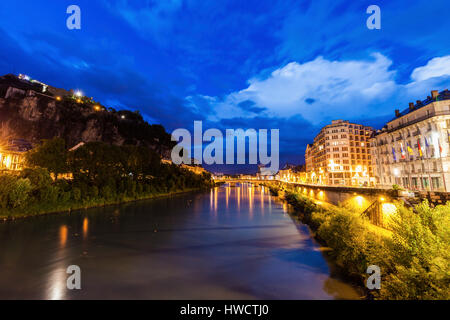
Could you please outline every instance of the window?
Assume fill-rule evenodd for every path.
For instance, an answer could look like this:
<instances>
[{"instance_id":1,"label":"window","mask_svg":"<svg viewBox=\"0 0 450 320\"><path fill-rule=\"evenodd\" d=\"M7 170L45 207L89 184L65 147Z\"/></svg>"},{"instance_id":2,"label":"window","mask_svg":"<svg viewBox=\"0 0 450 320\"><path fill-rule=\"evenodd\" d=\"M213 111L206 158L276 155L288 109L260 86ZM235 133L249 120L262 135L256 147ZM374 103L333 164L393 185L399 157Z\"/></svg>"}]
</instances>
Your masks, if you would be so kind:
<instances>
[{"instance_id":1,"label":"window","mask_svg":"<svg viewBox=\"0 0 450 320\"><path fill-rule=\"evenodd\" d=\"M432 177L431 179L432 183L432 188L435 189L439 189L440 187L440 178L436 177Z\"/></svg>"}]
</instances>

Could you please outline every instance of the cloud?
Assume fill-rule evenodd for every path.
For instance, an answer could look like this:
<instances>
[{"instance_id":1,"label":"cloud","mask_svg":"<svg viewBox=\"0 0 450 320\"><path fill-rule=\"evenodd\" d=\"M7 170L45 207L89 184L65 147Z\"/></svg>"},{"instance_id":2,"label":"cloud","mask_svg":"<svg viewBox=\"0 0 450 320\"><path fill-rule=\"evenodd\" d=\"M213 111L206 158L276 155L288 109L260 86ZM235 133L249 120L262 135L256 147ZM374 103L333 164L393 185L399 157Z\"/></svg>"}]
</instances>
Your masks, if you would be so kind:
<instances>
[{"instance_id":1,"label":"cloud","mask_svg":"<svg viewBox=\"0 0 450 320\"><path fill-rule=\"evenodd\" d=\"M318 123L328 118L353 116L355 113L362 114L368 111L382 97L392 94L398 85L394 82L395 72L389 69L392 63L388 58L375 52L369 60L330 61L320 56L311 61L303 63L291 62L284 66L275 70L267 78L251 78L247 88L230 94L223 99L208 97L214 103L215 116L219 119L240 116L253 116L263 112L266 116L281 117L290 117L299 115L312 123ZM352 106L358 106L356 110Z\"/></svg>"},{"instance_id":2,"label":"cloud","mask_svg":"<svg viewBox=\"0 0 450 320\"><path fill-rule=\"evenodd\" d=\"M146 0L137 2L129 0L121 0L111 1L109 0L104 2L106 6L110 11L119 15L138 32L145 37L163 38L176 22L175 15L181 8L183 4L183 0Z\"/></svg>"},{"instance_id":3,"label":"cloud","mask_svg":"<svg viewBox=\"0 0 450 320\"><path fill-rule=\"evenodd\" d=\"M450 55L445 56L433 58L424 66L415 68L412 73L411 78L415 81L423 81L432 78L450 75Z\"/></svg>"}]
</instances>

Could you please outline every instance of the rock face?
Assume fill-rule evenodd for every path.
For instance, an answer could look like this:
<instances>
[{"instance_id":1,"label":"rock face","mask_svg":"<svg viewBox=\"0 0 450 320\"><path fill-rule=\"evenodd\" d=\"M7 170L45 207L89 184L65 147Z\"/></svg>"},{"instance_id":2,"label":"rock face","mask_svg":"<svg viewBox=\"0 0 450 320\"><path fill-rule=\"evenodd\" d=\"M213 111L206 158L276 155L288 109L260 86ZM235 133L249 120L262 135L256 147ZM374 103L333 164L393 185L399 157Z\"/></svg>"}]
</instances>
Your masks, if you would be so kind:
<instances>
[{"instance_id":1,"label":"rock face","mask_svg":"<svg viewBox=\"0 0 450 320\"><path fill-rule=\"evenodd\" d=\"M165 157L170 156L170 151L174 144L170 136L161 125L149 125L138 112L107 110L102 107L100 111L96 110L91 103L77 103L74 99L67 97L58 101L53 97L28 90L25 94L17 94L4 98L0 98L0 141L10 138L20 138L28 140L34 144L38 143L43 139L50 139L56 136L64 138L69 148L81 142L101 141L117 145L129 144L146 146L153 149Z\"/></svg>"}]
</instances>

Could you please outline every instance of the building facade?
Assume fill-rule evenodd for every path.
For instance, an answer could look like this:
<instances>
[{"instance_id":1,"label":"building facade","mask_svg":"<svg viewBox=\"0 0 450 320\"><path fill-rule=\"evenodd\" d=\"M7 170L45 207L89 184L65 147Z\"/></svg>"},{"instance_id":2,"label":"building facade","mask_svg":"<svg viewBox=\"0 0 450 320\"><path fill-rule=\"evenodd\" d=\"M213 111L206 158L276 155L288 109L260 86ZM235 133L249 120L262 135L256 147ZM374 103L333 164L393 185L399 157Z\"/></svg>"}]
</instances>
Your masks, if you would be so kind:
<instances>
[{"instance_id":1,"label":"building facade","mask_svg":"<svg viewBox=\"0 0 450 320\"><path fill-rule=\"evenodd\" d=\"M372 163L372 158L369 141L374 132L373 128L343 120L335 120L329 125L325 126L315 138L313 144L308 144L305 153L306 175L306 179L308 183L339 186L371 186L375 185L375 178L373 174Z\"/></svg>"},{"instance_id":2,"label":"building facade","mask_svg":"<svg viewBox=\"0 0 450 320\"><path fill-rule=\"evenodd\" d=\"M402 112L396 110L394 119L387 123L383 129L378 131L371 140L371 149L372 157L376 159L373 164L377 185L391 188L394 184L409 190L430 191L441 191L450 192L450 91L445 90L441 92L432 91L430 96L424 100L409 104L409 108Z\"/></svg>"},{"instance_id":3,"label":"building facade","mask_svg":"<svg viewBox=\"0 0 450 320\"><path fill-rule=\"evenodd\" d=\"M6 145L0 146L0 171L19 171L23 169L23 165L25 153L31 149L32 145L28 141L21 139L9 139Z\"/></svg>"}]
</instances>

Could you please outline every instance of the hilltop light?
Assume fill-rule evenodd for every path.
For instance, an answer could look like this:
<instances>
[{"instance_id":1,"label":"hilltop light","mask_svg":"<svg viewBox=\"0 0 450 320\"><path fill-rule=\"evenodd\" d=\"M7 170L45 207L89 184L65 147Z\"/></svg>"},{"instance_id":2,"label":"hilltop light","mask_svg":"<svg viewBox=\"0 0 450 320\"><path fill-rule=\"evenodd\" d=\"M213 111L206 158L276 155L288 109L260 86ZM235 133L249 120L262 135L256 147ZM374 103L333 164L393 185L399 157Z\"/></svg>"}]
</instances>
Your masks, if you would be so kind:
<instances>
[{"instance_id":1,"label":"hilltop light","mask_svg":"<svg viewBox=\"0 0 450 320\"><path fill-rule=\"evenodd\" d=\"M83 95L83 93L79 90L78 89L75 93L75 96L81 98Z\"/></svg>"},{"instance_id":2,"label":"hilltop light","mask_svg":"<svg viewBox=\"0 0 450 320\"><path fill-rule=\"evenodd\" d=\"M95 105L94 108L96 111L100 111L101 109L102 108L98 105Z\"/></svg>"}]
</instances>

